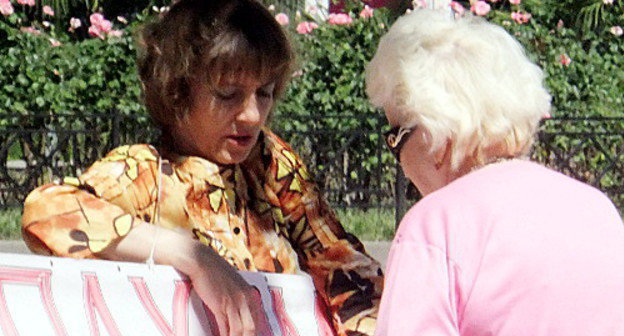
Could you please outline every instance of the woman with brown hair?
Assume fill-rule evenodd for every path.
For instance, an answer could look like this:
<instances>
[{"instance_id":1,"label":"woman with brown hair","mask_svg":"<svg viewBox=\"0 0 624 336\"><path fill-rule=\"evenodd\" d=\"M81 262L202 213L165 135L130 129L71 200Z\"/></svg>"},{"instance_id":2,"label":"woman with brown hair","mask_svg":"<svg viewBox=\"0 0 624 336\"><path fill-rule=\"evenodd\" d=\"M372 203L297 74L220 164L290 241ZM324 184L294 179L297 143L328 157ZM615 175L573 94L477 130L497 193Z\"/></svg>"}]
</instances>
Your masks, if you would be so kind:
<instances>
[{"instance_id":1,"label":"woman with brown hair","mask_svg":"<svg viewBox=\"0 0 624 336\"><path fill-rule=\"evenodd\" d=\"M38 253L79 258L97 258L141 262L152 256L156 263L170 265L189 276L198 295L215 314L220 335L255 335L261 309L253 291L235 270L261 271L292 274L308 272L329 311L338 335L367 335L373 333L378 303L383 281L379 265L366 254L361 243L343 229L314 184L305 167L293 150L266 127L275 99L282 91L290 75L292 55L286 36L272 16L263 6L252 0L183 0L174 4L169 11L142 31L139 69L145 101L152 118L162 131L162 139L158 148L142 144L119 147L94 164L81 176L42 186L31 193L25 203L23 222L24 239L32 250Z\"/></svg>"}]
</instances>

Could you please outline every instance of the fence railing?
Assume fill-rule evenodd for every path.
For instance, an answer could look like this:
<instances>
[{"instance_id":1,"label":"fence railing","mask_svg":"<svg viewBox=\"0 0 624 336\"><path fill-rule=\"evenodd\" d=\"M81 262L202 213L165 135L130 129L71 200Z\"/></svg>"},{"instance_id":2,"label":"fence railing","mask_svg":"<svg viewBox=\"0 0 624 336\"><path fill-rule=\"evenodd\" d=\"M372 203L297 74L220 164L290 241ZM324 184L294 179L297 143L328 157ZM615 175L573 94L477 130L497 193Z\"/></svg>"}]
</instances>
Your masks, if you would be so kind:
<instances>
[{"instance_id":1,"label":"fence railing","mask_svg":"<svg viewBox=\"0 0 624 336\"><path fill-rule=\"evenodd\" d=\"M594 186L606 193L624 216L624 117L605 118L565 118L548 120L542 125L542 129L538 136L538 140L532 151L532 158L558 171Z\"/></svg>"},{"instance_id":2,"label":"fence railing","mask_svg":"<svg viewBox=\"0 0 624 336\"><path fill-rule=\"evenodd\" d=\"M0 120L0 208L19 206L30 191L37 186L63 176L75 176L110 150L122 144L154 142L159 135L146 116L127 116L119 114L56 114L45 116L2 116ZM334 207L381 208L394 208L399 219L408 206L419 197L410 187L391 156L386 150L382 134L386 127L381 117L352 116L336 116L321 117L289 117L273 123L273 129L294 147L308 165L329 201ZM550 119L544 122L532 153L533 159L573 177L595 186L604 191L622 211L624 206L624 118Z\"/></svg>"}]
</instances>

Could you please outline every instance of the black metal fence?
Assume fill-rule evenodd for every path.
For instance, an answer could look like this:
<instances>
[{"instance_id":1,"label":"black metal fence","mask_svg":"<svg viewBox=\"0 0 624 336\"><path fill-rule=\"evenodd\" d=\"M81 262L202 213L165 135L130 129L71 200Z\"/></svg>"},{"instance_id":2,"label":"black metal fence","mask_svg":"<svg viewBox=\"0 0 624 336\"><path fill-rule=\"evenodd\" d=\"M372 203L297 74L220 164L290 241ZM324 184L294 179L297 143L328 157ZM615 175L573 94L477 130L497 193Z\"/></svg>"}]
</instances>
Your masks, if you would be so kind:
<instances>
[{"instance_id":1,"label":"black metal fence","mask_svg":"<svg viewBox=\"0 0 624 336\"><path fill-rule=\"evenodd\" d=\"M114 147L124 144L154 142L159 135L146 116L127 116L119 114L56 114L44 116L22 115L3 116L0 120L0 208L20 206L26 196L34 187L62 176L75 176ZM329 201L336 207L379 208L394 208L399 219L408 206L418 198L417 192L410 188L391 155L385 149L382 134L386 126L381 117L338 116L274 118L273 129L294 147L308 165ZM544 122L532 154L532 158L566 174L595 186L607 193L622 212L624 208L624 118L585 118L549 119Z\"/></svg>"}]
</instances>

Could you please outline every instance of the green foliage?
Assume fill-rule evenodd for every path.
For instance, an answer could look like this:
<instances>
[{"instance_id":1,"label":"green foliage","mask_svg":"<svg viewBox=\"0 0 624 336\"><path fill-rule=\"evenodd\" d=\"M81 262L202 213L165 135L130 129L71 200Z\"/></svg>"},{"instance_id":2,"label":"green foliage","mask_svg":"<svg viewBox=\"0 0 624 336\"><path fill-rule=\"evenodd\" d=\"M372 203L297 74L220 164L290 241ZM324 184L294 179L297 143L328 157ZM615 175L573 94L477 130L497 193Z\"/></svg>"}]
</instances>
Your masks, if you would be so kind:
<instances>
[{"instance_id":1,"label":"green foliage","mask_svg":"<svg viewBox=\"0 0 624 336\"><path fill-rule=\"evenodd\" d=\"M380 208L381 209L360 210L362 209L337 209L336 214L347 231L354 235L363 241L386 241L391 240L395 232L395 216L393 210Z\"/></svg>"},{"instance_id":2,"label":"green foliage","mask_svg":"<svg viewBox=\"0 0 624 336\"><path fill-rule=\"evenodd\" d=\"M380 132L385 123L382 114L368 103L365 91L365 66L372 57L379 39L388 27L387 13L376 10L372 18L356 18L348 25L334 25L327 23L319 23L319 27L309 34L298 34L292 31L293 41L300 57L299 68L283 100L276 108L273 126L289 139L314 170L319 181L326 189L341 190L333 201L346 201L352 204L369 204L385 201L367 192L349 192L372 187L383 189L386 199L391 193L391 186L394 176L394 161L389 153L378 154L384 145ZM323 136L311 137L310 132L317 134L321 132Z\"/></svg>"},{"instance_id":3,"label":"green foliage","mask_svg":"<svg viewBox=\"0 0 624 336\"><path fill-rule=\"evenodd\" d=\"M378 13L372 18L354 20L352 24L340 26L323 23L310 34L297 36L294 40L300 58L300 71L293 80L285 99L279 107L278 111L285 115L293 114L297 115L306 114L320 116L342 113L367 116L376 115L377 111L372 108L366 99L364 84L364 71L366 63L372 58L379 39L386 30L387 20L382 13ZM346 123L353 122L347 119Z\"/></svg>"},{"instance_id":4,"label":"green foliage","mask_svg":"<svg viewBox=\"0 0 624 336\"><path fill-rule=\"evenodd\" d=\"M0 18L0 127L8 120L4 116L17 113L23 116L18 123L23 127L48 127L43 118L32 118L28 116L54 116L62 124L65 113L87 114L95 112L110 113L116 110L123 114L146 116L140 101L140 86L136 75L134 34L135 26L152 10L141 6L164 5L161 0L120 2L97 0L47 0L30 9L23 9L8 17ZM395 163L390 154L380 150L384 146L380 131L386 127L383 114L368 104L365 92L364 69L376 50L379 39L387 29L393 16L382 10L376 10L373 18L358 18L360 7L351 7L353 22L346 25L333 25L327 22L317 22L319 27L309 34L298 34L295 29L299 22L312 18L291 16L288 28L299 57L298 69L283 99L276 108L272 124L304 157L320 183L329 193L331 202L363 206L389 204L393 190ZM504 27L525 46L530 57L544 69L547 85L553 97L554 117L614 117L623 115L624 98L624 37L611 34L610 27L622 24L624 18L623 1L617 0L609 6L601 0L523 0L521 5L512 5L507 1L491 2L493 9L487 18ZM125 32L121 38L93 39L86 36L87 17L95 9L114 15L129 13L128 18L136 21L127 26L114 23ZM572 160L585 163L575 165L583 174L602 181L605 186L622 185L621 177L590 172L610 164L603 151L587 142ZM44 28L37 13L45 2L68 9L67 13L57 10L56 23ZM545 131L592 132L597 125L580 123L566 125L546 123ZM579 145L579 138L560 136L548 141L560 151L571 151ZM67 33L67 15L79 15L84 22L80 33ZM513 11L529 12L533 15L527 24L515 23L510 16ZM42 30L41 36L23 32L19 28L30 25ZM622 145L620 140L599 145L617 152ZM605 126L605 132L622 133L622 125ZM561 57L570 57L570 65L560 63ZM278 8L288 8L288 2L280 1ZM61 45L53 48L51 39L59 41ZM380 191L371 195L370 186ZM73 6L85 5L75 12Z\"/></svg>"},{"instance_id":5,"label":"green foliage","mask_svg":"<svg viewBox=\"0 0 624 336\"><path fill-rule=\"evenodd\" d=\"M21 208L10 208L8 209L0 209L0 240L15 239L21 239Z\"/></svg>"},{"instance_id":6,"label":"green foliage","mask_svg":"<svg viewBox=\"0 0 624 336\"><path fill-rule=\"evenodd\" d=\"M4 83L0 88L0 114L45 115L61 114L70 112L77 113L109 112L115 110L125 114L143 113L144 109L140 103L140 88L135 68L135 47L131 30L122 36L105 40L98 39L72 40L53 28L38 35L23 32L0 20L0 34L5 36L0 45L0 82ZM51 46L54 38L62 44L56 47Z\"/></svg>"},{"instance_id":7,"label":"green foliage","mask_svg":"<svg viewBox=\"0 0 624 336\"><path fill-rule=\"evenodd\" d=\"M506 7L503 2L488 15L489 19L505 28L524 45L530 57L541 66L545 74L547 86L553 98L554 117L582 116L586 117L607 116L622 116L624 89L624 58L622 54L624 47L622 38L610 33L609 28L616 23L615 17L622 17L622 1L617 1L611 5L605 5L602 0L564 1L549 1L525 0L521 6ZM576 24L576 22L586 22L581 10L589 6L599 6L602 14L588 23ZM520 24L513 21L510 16L511 11L531 12L532 17L527 24ZM562 64L561 59L568 57L572 62L568 65Z\"/></svg>"},{"instance_id":8,"label":"green foliage","mask_svg":"<svg viewBox=\"0 0 624 336\"><path fill-rule=\"evenodd\" d=\"M565 24L584 36L590 33L600 33L606 29L614 25L621 25L624 17L624 4L620 1L615 0L612 4L606 3L602 0L551 0L543 1L531 0L529 8L537 12L547 12L548 17L555 21L562 20ZM548 23L554 25L553 21Z\"/></svg>"}]
</instances>

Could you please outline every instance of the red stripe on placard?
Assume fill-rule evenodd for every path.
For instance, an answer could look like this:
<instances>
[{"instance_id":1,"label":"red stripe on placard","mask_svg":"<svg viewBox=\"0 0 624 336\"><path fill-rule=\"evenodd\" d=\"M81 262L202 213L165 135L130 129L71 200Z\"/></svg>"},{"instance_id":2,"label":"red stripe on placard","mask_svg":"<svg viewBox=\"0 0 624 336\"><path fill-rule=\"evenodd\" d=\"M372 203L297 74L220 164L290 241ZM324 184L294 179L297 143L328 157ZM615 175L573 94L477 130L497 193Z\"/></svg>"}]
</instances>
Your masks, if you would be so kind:
<instances>
[{"instance_id":1,"label":"red stripe on placard","mask_svg":"<svg viewBox=\"0 0 624 336\"><path fill-rule=\"evenodd\" d=\"M39 288L41 295L42 303L55 331L56 336L66 336L67 333L61 320L53 300L50 281L52 271L43 269L30 269L10 267L0 267L0 285L7 282L30 285L34 285ZM8 310L6 300L3 289L0 293L0 324L4 335L18 335L16 328Z\"/></svg>"},{"instance_id":2,"label":"red stripe on placard","mask_svg":"<svg viewBox=\"0 0 624 336\"><path fill-rule=\"evenodd\" d=\"M190 283L187 281L175 280L175 290L173 300L173 328L168 323L161 312L156 305L143 277L129 277L130 282L132 283L141 303L163 336L188 336L188 305L190 293Z\"/></svg>"},{"instance_id":3,"label":"red stripe on placard","mask_svg":"<svg viewBox=\"0 0 624 336\"><path fill-rule=\"evenodd\" d=\"M103 297L97 276L92 273L87 273L83 275L84 285L85 307L87 314L90 330L92 336L99 336L99 330L95 313L95 309L99 314L101 319L107 331L110 336L122 336L109 310Z\"/></svg>"}]
</instances>

